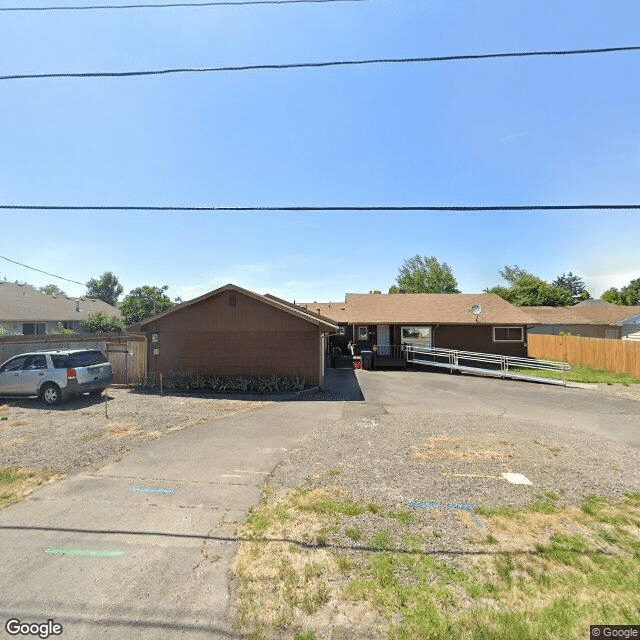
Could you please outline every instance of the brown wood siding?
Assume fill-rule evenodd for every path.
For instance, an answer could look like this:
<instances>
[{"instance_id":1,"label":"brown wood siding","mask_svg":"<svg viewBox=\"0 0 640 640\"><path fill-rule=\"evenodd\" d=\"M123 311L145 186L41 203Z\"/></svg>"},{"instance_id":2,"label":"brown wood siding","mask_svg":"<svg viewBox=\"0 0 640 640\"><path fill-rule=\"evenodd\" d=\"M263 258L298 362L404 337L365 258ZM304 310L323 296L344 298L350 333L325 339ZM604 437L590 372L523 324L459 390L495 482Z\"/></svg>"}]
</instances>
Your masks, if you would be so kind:
<instances>
[{"instance_id":1,"label":"brown wood siding","mask_svg":"<svg viewBox=\"0 0 640 640\"><path fill-rule=\"evenodd\" d=\"M489 325L438 325L433 327L432 331L433 347L453 349L485 353L489 353L521 357L527 357L527 349L526 344L527 336L526 327L523 327L525 343L505 342L493 342L493 327Z\"/></svg>"},{"instance_id":2,"label":"brown wood siding","mask_svg":"<svg viewBox=\"0 0 640 640\"><path fill-rule=\"evenodd\" d=\"M304 378L308 384L318 384L321 363L320 330L316 325L240 293L225 291L218 295L165 316L145 326L149 349L149 371L154 374L184 372L223 376L244 375L269 375L274 373L286 376L297 375ZM229 295L235 296L235 307L229 304ZM152 333L158 333L158 342L152 342ZM159 350L159 356L154 356L154 348Z\"/></svg>"}]
</instances>

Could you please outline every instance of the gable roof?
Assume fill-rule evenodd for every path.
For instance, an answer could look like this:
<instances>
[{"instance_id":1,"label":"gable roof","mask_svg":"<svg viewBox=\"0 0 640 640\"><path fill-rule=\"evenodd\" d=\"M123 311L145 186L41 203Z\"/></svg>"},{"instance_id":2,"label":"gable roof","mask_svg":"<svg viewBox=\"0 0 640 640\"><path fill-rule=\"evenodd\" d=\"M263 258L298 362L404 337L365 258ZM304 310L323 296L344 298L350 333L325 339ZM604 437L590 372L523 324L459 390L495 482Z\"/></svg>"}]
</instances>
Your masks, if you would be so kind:
<instances>
[{"instance_id":1,"label":"gable roof","mask_svg":"<svg viewBox=\"0 0 640 640\"><path fill-rule=\"evenodd\" d=\"M341 324L488 324L534 324L535 320L497 295L485 293L481 294L365 294L347 293L344 303L305 303L301 305L312 311L320 310L322 314ZM481 305L483 310L477 318L468 310L475 304Z\"/></svg>"},{"instance_id":2,"label":"gable roof","mask_svg":"<svg viewBox=\"0 0 640 640\"><path fill-rule=\"evenodd\" d=\"M529 315L535 318L538 323L547 324L564 324L615 325L621 324L629 317L640 314L640 306L630 306L610 305L606 303L602 305L597 304L589 305L578 304L572 307L520 307Z\"/></svg>"},{"instance_id":3,"label":"gable roof","mask_svg":"<svg viewBox=\"0 0 640 640\"><path fill-rule=\"evenodd\" d=\"M174 306L167 310L144 320L140 324L141 327L149 323L173 313L177 312L184 308L207 300L228 291L233 291L244 295L288 313L329 331L337 331L338 327L330 319L311 313L292 304L269 294L265 295L261 295L233 284L229 283L203 295L193 299Z\"/></svg>"},{"instance_id":4,"label":"gable roof","mask_svg":"<svg viewBox=\"0 0 640 640\"><path fill-rule=\"evenodd\" d=\"M348 322L346 302L336 302L320 303L315 302L311 303L298 303L299 306L311 312L317 313L329 318L334 322L346 324Z\"/></svg>"},{"instance_id":5,"label":"gable roof","mask_svg":"<svg viewBox=\"0 0 640 640\"><path fill-rule=\"evenodd\" d=\"M0 321L47 322L57 322L86 320L89 316L99 313L104 313L111 317L121 317L120 310L98 299L46 294L28 285L21 285L5 282L0 282ZM79 302L79 312L77 309Z\"/></svg>"}]
</instances>

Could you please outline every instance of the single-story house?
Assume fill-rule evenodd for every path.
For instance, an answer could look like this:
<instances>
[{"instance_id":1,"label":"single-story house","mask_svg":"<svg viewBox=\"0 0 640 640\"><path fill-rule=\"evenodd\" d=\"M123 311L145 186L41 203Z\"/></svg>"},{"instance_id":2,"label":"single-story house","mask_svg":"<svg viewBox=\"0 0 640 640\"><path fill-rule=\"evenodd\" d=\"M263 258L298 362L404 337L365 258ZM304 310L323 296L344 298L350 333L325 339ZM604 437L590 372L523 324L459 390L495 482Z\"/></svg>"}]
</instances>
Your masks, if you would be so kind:
<instances>
[{"instance_id":1,"label":"single-story house","mask_svg":"<svg viewBox=\"0 0 640 640\"><path fill-rule=\"evenodd\" d=\"M339 335L331 339L331 348L337 347L345 354L348 343L352 343L356 350L371 349L382 355L396 353L403 344L407 344L522 357L527 357L527 329L534 321L525 313L495 294L359 294L351 293L346 295L344 302L316 303L305 303L299 306L330 318L339 325Z\"/></svg>"},{"instance_id":2,"label":"single-story house","mask_svg":"<svg viewBox=\"0 0 640 640\"><path fill-rule=\"evenodd\" d=\"M640 306L623 306L612 304L598 299L584 301L572 307L520 307L539 324L534 328L530 329L530 333L537 333L557 335L564 331L576 336L617 339L640 340Z\"/></svg>"},{"instance_id":3,"label":"single-story house","mask_svg":"<svg viewBox=\"0 0 640 640\"><path fill-rule=\"evenodd\" d=\"M70 329L78 333L82 332L80 322L95 314L104 313L110 317L121 317L120 310L98 299L46 294L28 285L22 285L0 281L0 334L9 335L41 335L59 333L59 325L66 329Z\"/></svg>"},{"instance_id":4,"label":"single-story house","mask_svg":"<svg viewBox=\"0 0 640 640\"><path fill-rule=\"evenodd\" d=\"M148 373L153 375L189 372L208 376L267 375L299 376L311 385L322 385L325 365L324 351L327 335L338 332L338 326L331 320L274 297L260 295L231 283L201 296L175 306L140 323L141 330L146 333L148 341Z\"/></svg>"}]
</instances>

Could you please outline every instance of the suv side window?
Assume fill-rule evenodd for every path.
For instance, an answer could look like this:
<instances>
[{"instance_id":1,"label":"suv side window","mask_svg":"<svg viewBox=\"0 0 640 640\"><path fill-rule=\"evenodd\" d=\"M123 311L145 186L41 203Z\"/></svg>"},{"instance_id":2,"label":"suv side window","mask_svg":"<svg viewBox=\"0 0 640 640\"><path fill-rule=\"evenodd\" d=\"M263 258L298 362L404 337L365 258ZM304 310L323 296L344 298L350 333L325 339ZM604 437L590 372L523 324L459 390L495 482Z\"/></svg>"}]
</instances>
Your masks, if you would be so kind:
<instances>
[{"instance_id":1,"label":"suv side window","mask_svg":"<svg viewBox=\"0 0 640 640\"><path fill-rule=\"evenodd\" d=\"M65 369L70 368L69 365L68 360L66 356L56 355L51 355L52 364L54 369Z\"/></svg>"},{"instance_id":2,"label":"suv side window","mask_svg":"<svg viewBox=\"0 0 640 640\"><path fill-rule=\"evenodd\" d=\"M0 370L0 372L20 371L24 369L24 366L28 356L19 356L7 362Z\"/></svg>"},{"instance_id":3,"label":"suv side window","mask_svg":"<svg viewBox=\"0 0 640 640\"><path fill-rule=\"evenodd\" d=\"M34 355L29 357L24 368L28 370L32 370L47 369L47 364L46 359L44 355Z\"/></svg>"}]
</instances>

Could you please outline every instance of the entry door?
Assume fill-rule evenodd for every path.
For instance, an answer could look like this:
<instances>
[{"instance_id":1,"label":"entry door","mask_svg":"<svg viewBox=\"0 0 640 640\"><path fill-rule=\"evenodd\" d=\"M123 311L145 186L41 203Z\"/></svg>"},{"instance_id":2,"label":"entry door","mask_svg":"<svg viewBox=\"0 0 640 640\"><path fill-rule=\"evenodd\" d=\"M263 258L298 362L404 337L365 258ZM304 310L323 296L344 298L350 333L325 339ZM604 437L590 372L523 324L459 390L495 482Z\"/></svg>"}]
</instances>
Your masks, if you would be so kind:
<instances>
[{"instance_id":1,"label":"entry door","mask_svg":"<svg viewBox=\"0 0 640 640\"><path fill-rule=\"evenodd\" d=\"M391 352L390 345L390 329L389 325L377 325L377 334L378 354L381 356L389 356Z\"/></svg>"}]
</instances>

